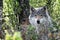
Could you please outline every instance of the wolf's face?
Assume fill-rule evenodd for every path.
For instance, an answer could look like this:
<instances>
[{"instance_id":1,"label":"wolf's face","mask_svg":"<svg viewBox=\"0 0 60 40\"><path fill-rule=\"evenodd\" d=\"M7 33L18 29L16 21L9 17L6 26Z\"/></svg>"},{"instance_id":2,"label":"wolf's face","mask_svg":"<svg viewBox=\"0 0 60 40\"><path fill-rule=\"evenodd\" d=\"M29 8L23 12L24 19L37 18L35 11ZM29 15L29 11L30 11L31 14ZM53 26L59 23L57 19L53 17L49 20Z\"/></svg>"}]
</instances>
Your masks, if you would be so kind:
<instances>
[{"instance_id":1,"label":"wolf's face","mask_svg":"<svg viewBox=\"0 0 60 40\"><path fill-rule=\"evenodd\" d=\"M45 7L41 7L41 8L30 9L32 10L30 16L29 15L29 20L32 25L37 25L44 24L48 24L48 17L46 13L46 8Z\"/></svg>"},{"instance_id":2,"label":"wolf's face","mask_svg":"<svg viewBox=\"0 0 60 40\"><path fill-rule=\"evenodd\" d=\"M48 38L48 33L51 32L47 29L50 27L52 27L52 25L50 17L48 14L48 11L46 7L43 7L39 8L34 8L36 9L32 8L30 12L31 14L29 16L29 21L32 26L36 28L35 31L38 35L43 35L39 37L43 38L41 39L44 40L48 40L47 36ZM45 37L45 38L44 39L44 37Z\"/></svg>"}]
</instances>

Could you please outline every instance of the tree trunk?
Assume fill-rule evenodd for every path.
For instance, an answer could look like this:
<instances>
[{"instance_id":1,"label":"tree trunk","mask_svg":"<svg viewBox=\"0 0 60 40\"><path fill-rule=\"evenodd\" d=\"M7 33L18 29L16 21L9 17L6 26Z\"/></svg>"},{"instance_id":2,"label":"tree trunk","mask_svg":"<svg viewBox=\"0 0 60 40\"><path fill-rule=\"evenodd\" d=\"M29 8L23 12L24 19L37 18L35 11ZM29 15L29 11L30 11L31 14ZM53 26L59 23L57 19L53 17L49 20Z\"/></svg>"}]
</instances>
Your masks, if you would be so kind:
<instances>
[{"instance_id":1,"label":"tree trunk","mask_svg":"<svg viewBox=\"0 0 60 40\"><path fill-rule=\"evenodd\" d=\"M29 0L19 0L19 4L21 8L22 9L20 14L19 15L19 22L25 24L25 23L28 24L28 19L30 6L29 5Z\"/></svg>"}]
</instances>

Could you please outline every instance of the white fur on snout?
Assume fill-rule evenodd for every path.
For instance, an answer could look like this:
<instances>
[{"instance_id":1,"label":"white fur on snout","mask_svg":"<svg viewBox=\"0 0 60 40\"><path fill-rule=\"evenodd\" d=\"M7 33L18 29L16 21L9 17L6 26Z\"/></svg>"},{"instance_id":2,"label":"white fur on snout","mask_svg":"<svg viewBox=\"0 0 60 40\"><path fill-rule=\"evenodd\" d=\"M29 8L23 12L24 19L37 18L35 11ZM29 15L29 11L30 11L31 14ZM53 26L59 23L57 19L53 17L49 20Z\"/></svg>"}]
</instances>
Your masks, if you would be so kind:
<instances>
[{"instance_id":1,"label":"white fur on snout","mask_svg":"<svg viewBox=\"0 0 60 40\"><path fill-rule=\"evenodd\" d=\"M44 17L40 19L40 23L43 24L45 24L46 20L47 21L45 17Z\"/></svg>"},{"instance_id":2,"label":"white fur on snout","mask_svg":"<svg viewBox=\"0 0 60 40\"><path fill-rule=\"evenodd\" d=\"M37 18L33 17L30 17L29 15L29 21L31 25L34 25L32 26L36 28L35 32L36 31L38 33L39 33L38 28L39 28L37 22Z\"/></svg>"},{"instance_id":3,"label":"white fur on snout","mask_svg":"<svg viewBox=\"0 0 60 40\"><path fill-rule=\"evenodd\" d=\"M29 21L31 25L36 26L37 22L36 24L37 19L34 17L29 17Z\"/></svg>"}]
</instances>

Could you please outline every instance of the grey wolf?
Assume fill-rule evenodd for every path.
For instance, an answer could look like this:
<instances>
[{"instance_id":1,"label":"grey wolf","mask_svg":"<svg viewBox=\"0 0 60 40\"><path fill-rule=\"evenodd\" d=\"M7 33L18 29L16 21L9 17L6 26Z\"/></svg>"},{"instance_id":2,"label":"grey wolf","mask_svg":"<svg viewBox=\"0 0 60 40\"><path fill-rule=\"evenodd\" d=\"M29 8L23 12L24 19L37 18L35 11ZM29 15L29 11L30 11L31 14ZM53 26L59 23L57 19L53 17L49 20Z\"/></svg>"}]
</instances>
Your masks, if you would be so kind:
<instances>
[{"instance_id":1,"label":"grey wolf","mask_svg":"<svg viewBox=\"0 0 60 40\"><path fill-rule=\"evenodd\" d=\"M51 19L49 15L48 10L46 6L43 7L35 8L30 8L30 12L29 19L30 24L36 28L36 30L35 30L37 34L40 34L40 38L42 38L38 40L48 40L48 37L47 39L49 31L48 28L53 26L52 25Z\"/></svg>"}]
</instances>

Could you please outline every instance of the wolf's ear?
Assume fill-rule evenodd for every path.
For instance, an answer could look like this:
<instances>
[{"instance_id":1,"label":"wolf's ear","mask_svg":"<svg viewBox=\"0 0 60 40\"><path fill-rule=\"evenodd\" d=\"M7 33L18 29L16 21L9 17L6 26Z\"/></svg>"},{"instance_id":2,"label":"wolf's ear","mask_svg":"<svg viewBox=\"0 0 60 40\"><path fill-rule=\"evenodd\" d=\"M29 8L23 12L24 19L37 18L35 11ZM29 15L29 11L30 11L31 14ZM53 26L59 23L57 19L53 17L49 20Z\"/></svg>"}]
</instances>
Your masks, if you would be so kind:
<instances>
[{"instance_id":1,"label":"wolf's ear","mask_svg":"<svg viewBox=\"0 0 60 40\"><path fill-rule=\"evenodd\" d=\"M43 8L46 13L46 14L50 15L48 11L48 10L47 6L44 6Z\"/></svg>"},{"instance_id":2,"label":"wolf's ear","mask_svg":"<svg viewBox=\"0 0 60 40\"><path fill-rule=\"evenodd\" d=\"M34 11L36 10L32 7L30 8L33 13Z\"/></svg>"},{"instance_id":3,"label":"wolf's ear","mask_svg":"<svg viewBox=\"0 0 60 40\"><path fill-rule=\"evenodd\" d=\"M33 14L36 10L32 7L30 7L30 14Z\"/></svg>"},{"instance_id":4,"label":"wolf's ear","mask_svg":"<svg viewBox=\"0 0 60 40\"><path fill-rule=\"evenodd\" d=\"M44 6L43 9L46 10L46 6Z\"/></svg>"},{"instance_id":5,"label":"wolf's ear","mask_svg":"<svg viewBox=\"0 0 60 40\"><path fill-rule=\"evenodd\" d=\"M45 11L46 11L46 6L45 6L40 10Z\"/></svg>"}]
</instances>

